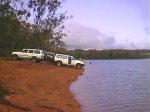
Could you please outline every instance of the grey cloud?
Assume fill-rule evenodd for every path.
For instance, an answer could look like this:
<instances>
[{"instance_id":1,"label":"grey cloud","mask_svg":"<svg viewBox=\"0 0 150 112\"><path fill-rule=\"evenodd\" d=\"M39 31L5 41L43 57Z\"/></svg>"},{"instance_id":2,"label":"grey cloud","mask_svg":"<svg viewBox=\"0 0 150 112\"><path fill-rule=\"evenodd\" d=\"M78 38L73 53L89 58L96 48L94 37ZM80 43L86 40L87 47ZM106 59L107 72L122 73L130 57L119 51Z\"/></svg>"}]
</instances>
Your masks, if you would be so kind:
<instances>
[{"instance_id":1,"label":"grey cloud","mask_svg":"<svg viewBox=\"0 0 150 112\"><path fill-rule=\"evenodd\" d=\"M73 23L71 24L67 24L65 25L66 27L64 31L68 36L63 38L63 41L66 43L67 47L67 48L74 49L78 48L85 49L118 49L116 48L123 49L146 49L150 48L150 46L149 42L145 43L136 43L129 40L123 41L125 42L120 43L117 41L117 37L110 35L105 34L93 28L88 27L78 24Z\"/></svg>"},{"instance_id":2,"label":"grey cloud","mask_svg":"<svg viewBox=\"0 0 150 112\"><path fill-rule=\"evenodd\" d=\"M102 49L119 48L124 46L117 44L117 42L115 38L116 37L110 36L105 35L107 34L102 33L97 30L93 28L91 28L78 24L67 24L66 27L65 32L67 33L68 37L64 37L63 39L67 46L70 48L74 49L74 48L91 49L91 48L98 49Z\"/></svg>"}]
</instances>

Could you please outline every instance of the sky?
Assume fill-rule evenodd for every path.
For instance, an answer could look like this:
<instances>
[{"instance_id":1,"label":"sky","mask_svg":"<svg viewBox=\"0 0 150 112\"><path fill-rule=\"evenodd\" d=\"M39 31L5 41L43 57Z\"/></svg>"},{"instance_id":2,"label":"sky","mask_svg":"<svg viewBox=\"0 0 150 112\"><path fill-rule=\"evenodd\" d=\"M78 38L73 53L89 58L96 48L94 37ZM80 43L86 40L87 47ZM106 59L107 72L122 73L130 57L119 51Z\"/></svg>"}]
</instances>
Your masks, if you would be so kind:
<instances>
[{"instance_id":1,"label":"sky","mask_svg":"<svg viewBox=\"0 0 150 112\"><path fill-rule=\"evenodd\" d=\"M65 23L65 27L66 27L64 31L68 36L63 38L63 40L66 44L68 49L74 49L78 48L85 49L135 49L150 49L150 0L65 0L65 1L62 5L61 11L65 11L66 10L68 15L73 15L73 18L66 21Z\"/></svg>"}]
</instances>

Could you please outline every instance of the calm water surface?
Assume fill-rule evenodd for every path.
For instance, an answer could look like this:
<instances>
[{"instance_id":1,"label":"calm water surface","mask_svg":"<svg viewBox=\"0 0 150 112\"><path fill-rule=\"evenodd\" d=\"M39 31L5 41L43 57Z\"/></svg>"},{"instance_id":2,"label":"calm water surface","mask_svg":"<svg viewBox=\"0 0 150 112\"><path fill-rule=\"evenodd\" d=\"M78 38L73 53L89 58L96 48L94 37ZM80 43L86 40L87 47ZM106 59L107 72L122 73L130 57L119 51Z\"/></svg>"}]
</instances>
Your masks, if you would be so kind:
<instances>
[{"instance_id":1,"label":"calm water surface","mask_svg":"<svg viewBox=\"0 0 150 112\"><path fill-rule=\"evenodd\" d=\"M89 60L85 61L86 67L85 65L85 70L82 76L78 77L77 81L76 81L72 84L70 88L72 92L80 103L81 105L81 111L84 112L150 112L150 62L149 58L144 60L93 60L95 61Z\"/></svg>"}]
</instances>

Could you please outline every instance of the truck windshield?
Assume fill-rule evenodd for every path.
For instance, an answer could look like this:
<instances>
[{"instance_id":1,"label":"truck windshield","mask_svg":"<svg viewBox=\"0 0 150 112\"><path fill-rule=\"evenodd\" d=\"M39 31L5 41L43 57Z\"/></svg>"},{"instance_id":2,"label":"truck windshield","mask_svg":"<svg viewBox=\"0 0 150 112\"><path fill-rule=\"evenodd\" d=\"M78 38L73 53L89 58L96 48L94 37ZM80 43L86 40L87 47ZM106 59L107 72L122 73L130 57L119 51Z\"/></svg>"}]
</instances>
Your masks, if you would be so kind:
<instances>
[{"instance_id":1,"label":"truck windshield","mask_svg":"<svg viewBox=\"0 0 150 112\"><path fill-rule=\"evenodd\" d=\"M73 60L75 60L75 58L73 57L70 58Z\"/></svg>"}]
</instances>

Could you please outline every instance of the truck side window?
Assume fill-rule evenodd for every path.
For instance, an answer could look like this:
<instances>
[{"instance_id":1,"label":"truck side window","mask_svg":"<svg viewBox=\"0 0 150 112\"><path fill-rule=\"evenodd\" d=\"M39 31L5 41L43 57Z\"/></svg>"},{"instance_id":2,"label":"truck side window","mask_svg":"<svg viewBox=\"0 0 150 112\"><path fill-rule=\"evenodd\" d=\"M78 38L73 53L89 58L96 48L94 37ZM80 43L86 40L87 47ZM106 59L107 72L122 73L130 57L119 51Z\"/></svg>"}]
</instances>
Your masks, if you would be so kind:
<instances>
[{"instance_id":1,"label":"truck side window","mask_svg":"<svg viewBox=\"0 0 150 112\"><path fill-rule=\"evenodd\" d=\"M28 52L28 50L24 50L21 52L26 53Z\"/></svg>"},{"instance_id":2,"label":"truck side window","mask_svg":"<svg viewBox=\"0 0 150 112\"><path fill-rule=\"evenodd\" d=\"M68 59L68 56L63 56L63 59Z\"/></svg>"},{"instance_id":3,"label":"truck side window","mask_svg":"<svg viewBox=\"0 0 150 112\"><path fill-rule=\"evenodd\" d=\"M33 53L33 50L29 50L28 54L29 53Z\"/></svg>"},{"instance_id":4,"label":"truck side window","mask_svg":"<svg viewBox=\"0 0 150 112\"><path fill-rule=\"evenodd\" d=\"M57 55L57 58L62 58L62 55Z\"/></svg>"},{"instance_id":5,"label":"truck side window","mask_svg":"<svg viewBox=\"0 0 150 112\"><path fill-rule=\"evenodd\" d=\"M75 60L75 58L73 57L70 58L73 60Z\"/></svg>"},{"instance_id":6,"label":"truck side window","mask_svg":"<svg viewBox=\"0 0 150 112\"><path fill-rule=\"evenodd\" d=\"M36 54L40 54L40 51L39 50L35 50L34 53Z\"/></svg>"}]
</instances>

